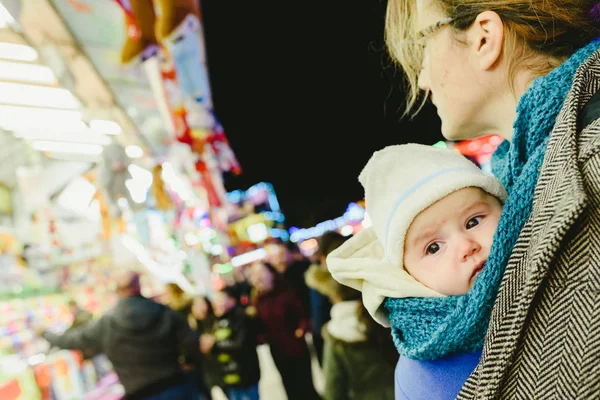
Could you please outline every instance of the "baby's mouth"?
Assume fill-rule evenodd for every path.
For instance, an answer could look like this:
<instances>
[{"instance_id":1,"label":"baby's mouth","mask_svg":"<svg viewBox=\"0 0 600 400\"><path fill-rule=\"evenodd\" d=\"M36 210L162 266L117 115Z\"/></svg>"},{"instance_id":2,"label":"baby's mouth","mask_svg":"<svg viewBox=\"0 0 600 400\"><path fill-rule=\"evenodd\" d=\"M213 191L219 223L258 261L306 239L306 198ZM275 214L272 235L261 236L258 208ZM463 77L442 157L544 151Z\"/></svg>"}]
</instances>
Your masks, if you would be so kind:
<instances>
[{"instance_id":1,"label":"baby's mouth","mask_svg":"<svg viewBox=\"0 0 600 400\"><path fill-rule=\"evenodd\" d=\"M473 279L475 278L481 273L485 266L485 261L482 261L481 263L477 265L476 269L473 271L472 278Z\"/></svg>"}]
</instances>

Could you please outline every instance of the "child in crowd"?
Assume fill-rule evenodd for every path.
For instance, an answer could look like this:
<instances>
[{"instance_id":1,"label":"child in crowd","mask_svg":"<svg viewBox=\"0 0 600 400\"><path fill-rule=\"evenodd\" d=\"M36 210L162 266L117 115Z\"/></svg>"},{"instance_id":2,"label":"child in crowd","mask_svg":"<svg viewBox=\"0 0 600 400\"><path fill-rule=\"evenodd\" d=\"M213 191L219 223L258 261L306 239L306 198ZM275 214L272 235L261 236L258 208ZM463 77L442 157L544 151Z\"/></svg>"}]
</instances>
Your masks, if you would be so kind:
<instances>
[{"instance_id":1,"label":"child in crowd","mask_svg":"<svg viewBox=\"0 0 600 400\"><path fill-rule=\"evenodd\" d=\"M376 321L385 326L391 326L393 338L400 355L395 374L396 399L454 399L479 360L488 323L479 324L475 330L463 329L465 321L491 309L494 298L480 298L491 275L498 272L484 269L507 194L503 186L493 177L486 174L457 152L423 145L409 144L388 147L374 154L358 177L365 190L366 210L373 224L359 233L328 255L327 265L335 280L361 291L364 305ZM453 306L457 301L477 305L467 309L470 313L457 315Z\"/></svg>"},{"instance_id":2,"label":"child in crowd","mask_svg":"<svg viewBox=\"0 0 600 400\"><path fill-rule=\"evenodd\" d=\"M212 400L212 393L211 391L213 386L219 386L221 382L216 361L210 356L205 355L195 367L195 370L190 373L192 379L197 386L202 396L202 400ZM211 334L214 326L215 318L214 311L211 303L207 297L201 295L193 297L190 312L188 319L190 326L200 337L205 334ZM221 389L225 390L221 385Z\"/></svg>"},{"instance_id":3,"label":"child in crowd","mask_svg":"<svg viewBox=\"0 0 600 400\"><path fill-rule=\"evenodd\" d=\"M232 400L259 400L258 384L260 377L260 372L257 352L256 333L252 319L246 315L245 310L237 304L236 294L231 288L227 287L215 293L212 302L215 318L212 332L203 334L200 339L200 346L203 353L208 355L216 361L209 365L215 365L221 382L219 386L224 387L228 398Z\"/></svg>"},{"instance_id":4,"label":"child in crowd","mask_svg":"<svg viewBox=\"0 0 600 400\"><path fill-rule=\"evenodd\" d=\"M379 331L384 329L372 320L360 300L360 292L337 282L331 278L322 276L322 285L333 305L331 309L331 320L326 323L323 328L324 345L323 366L325 381L324 400L350 399L357 400L392 400L394 396L394 384L393 380L394 370L393 363L388 362L382 351L380 340ZM388 334L387 339L391 340Z\"/></svg>"}]
</instances>

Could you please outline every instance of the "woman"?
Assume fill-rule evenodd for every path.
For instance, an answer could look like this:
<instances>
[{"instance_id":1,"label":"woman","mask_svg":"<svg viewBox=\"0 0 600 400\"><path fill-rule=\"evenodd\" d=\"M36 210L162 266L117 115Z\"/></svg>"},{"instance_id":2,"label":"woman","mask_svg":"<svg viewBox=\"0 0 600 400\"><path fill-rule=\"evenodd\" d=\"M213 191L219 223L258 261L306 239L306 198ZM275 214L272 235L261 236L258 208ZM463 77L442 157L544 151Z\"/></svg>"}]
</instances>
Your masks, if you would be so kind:
<instances>
[{"instance_id":1,"label":"woman","mask_svg":"<svg viewBox=\"0 0 600 400\"><path fill-rule=\"evenodd\" d=\"M281 376L283 384L289 400L314 400L319 399L312 382L311 363L310 354L304 336L309 326L308 319L301 300L296 291L289 287L274 267L267 263L258 263L251 266L250 277L250 282L256 290L256 296L253 301L256 311L256 315L263 328L266 341L269 345L271 354L275 364Z\"/></svg>"},{"instance_id":2,"label":"woman","mask_svg":"<svg viewBox=\"0 0 600 400\"><path fill-rule=\"evenodd\" d=\"M478 318L460 323L478 340L491 317L482 358L460 394L459 398L597 398L600 392L594 367L600 360L600 332L596 327L596 313L593 309L600 284L600 266L595 260L600 254L600 179L599 132L600 43L599 4L592 0L389 0L387 13L386 39L389 50L405 71L409 85L408 114L418 108L419 89L423 90L436 106L442 122L442 133L449 140L466 139L494 133L502 135L506 140L496 152L492 167L509 193L486 267L494 270L495 280L480 294L430 301L432 307L440 307L457 319L465 309L482 308ZM408 299L388 299L386 304L396 341L403 340L393 323L404 308L415 305ZM496 291L502 279L502 284L492 313ZM437 326L428 326L428 333L434 333Z\"/></svg>"}]
</instances>

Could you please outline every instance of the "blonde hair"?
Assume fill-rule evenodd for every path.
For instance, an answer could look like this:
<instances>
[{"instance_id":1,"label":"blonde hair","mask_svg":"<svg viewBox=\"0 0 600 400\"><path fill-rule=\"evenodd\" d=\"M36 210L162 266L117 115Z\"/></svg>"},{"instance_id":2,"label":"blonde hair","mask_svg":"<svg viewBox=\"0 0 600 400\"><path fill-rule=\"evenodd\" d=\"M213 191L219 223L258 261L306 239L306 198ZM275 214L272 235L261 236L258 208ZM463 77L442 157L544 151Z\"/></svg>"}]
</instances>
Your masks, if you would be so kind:
<instances>
[{"instance_id":1,"label":"blonde hair","mask_svg":"<svg viewBox=\"0 0 600 400\"><path fill-rule=\"evenodd\" d=\"M598 0L430 0L437 3L442 14L454 19L450 25L457 31L464 31L472 24L480 13L487 10L496 12L504 23L506 33L502 53L509 56L509 84L512 91L514 78L518 69L527 69L537 76L545 75L561 63L574 52L600 35L599 24L592 11ZM403 68L408 88L405 115L418 113L427 97L421 97L418 82L422 59L422 49L418 42L416 22L416 0L389 0L386 17L385 39L390 55ZM547 61L540 63L540 56L544 56Z\"/></svg>"}]
</instances>

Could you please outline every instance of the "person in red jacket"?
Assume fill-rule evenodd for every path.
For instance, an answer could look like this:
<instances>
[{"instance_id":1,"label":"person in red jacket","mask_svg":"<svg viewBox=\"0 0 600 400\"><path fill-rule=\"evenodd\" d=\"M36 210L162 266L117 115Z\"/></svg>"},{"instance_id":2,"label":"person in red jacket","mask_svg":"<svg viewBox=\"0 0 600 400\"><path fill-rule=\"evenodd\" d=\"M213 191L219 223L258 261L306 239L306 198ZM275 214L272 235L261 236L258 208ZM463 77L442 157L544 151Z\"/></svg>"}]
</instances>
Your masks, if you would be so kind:
<instances>
[{"instance_id":1,"label":"person in red jacket","mask_svg":"<svg viewBox=\"0 0 600 400\"><path fill-rule=\"evenodd\" d=\"M310 354L304 336L310 326L308 316L300 298L294 289L287 285L283 278L272 265L263 262L252 265L250 273L250 282L255 289L254 305L258 319L261 323L266 341L269 345L274 362L281 376L283 384L289 400L313 400L319 398L312 381L311 362Z\"/></svg>"}]
</instances>

